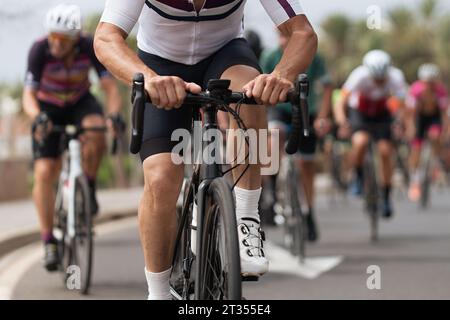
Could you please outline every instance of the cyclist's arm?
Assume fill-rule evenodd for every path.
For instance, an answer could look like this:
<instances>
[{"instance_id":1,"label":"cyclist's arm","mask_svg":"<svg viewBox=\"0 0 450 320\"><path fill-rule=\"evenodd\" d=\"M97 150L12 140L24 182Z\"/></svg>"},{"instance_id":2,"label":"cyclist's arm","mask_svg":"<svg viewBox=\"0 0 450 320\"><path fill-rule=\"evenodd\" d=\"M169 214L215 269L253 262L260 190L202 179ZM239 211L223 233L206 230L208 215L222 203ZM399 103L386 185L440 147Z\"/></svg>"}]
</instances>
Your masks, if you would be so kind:
<instances>
[{"instance_id":1,"label":"cyclist's arm","mask_svg":"<svg viewBox=\"0 0 450 320\"><path fill-rule=\"evenodd\" d=\"M132 82L133 76L137 73L143 73L146 79L156 76L157 74L143 63L138 57L136 53L128 46L125 40L128 35L124 30L110 23L100 22L97 28L94 39L94 47L96 55L102 64L117 78L129 86Z\"/></svg>"},{"instance_id":2,"label":"cyclist's arm","mask_svg":"<svg viewBox=\"0 0 450 320\"><path fill-rule=\"evenodd\" d=\"M305 72L308 67L311 63L317 50L318 41L316 33L305 15L297 15L278 26L279 31L288 38L288 43L280 61L277 65L272 73L278 76L294 82L298 74Z\"/></svg>"},{"instance_id":3,"label":"cyclist's arm","mask_svg":"<svg viewBox=\"0 0 450 320\"><path fill-rule=\"evenodd\" d=\"M23 107L25 112L31 119L35 119L39 114L40 113L40 109L39 104L37 98L37 90L33 88L29 87L25 87L23 93Z\"/></svg>"}]
</instances>

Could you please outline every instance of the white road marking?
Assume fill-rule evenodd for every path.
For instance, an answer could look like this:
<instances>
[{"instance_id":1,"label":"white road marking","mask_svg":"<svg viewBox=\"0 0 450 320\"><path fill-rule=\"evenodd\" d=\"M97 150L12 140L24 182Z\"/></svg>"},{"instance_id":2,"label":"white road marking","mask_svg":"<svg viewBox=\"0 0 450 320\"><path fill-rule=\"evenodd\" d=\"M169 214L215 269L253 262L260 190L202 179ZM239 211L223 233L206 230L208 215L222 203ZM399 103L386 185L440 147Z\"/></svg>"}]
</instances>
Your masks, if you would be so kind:
<instances>
[{"instance_id":1,"label":"white road marking","mask_svg":"<svg viewBox=\"0 0 450 320\"><path fill-rule=\"evenodd\" d=\"M294 256L287 250L268 241L266 244L266 250L269 261L269 272L281 273L294 275L308 279L315 279L325 272L329 271L337 266L345 259L341 256L313 257L309 257L305 258L304 262L300 264L299 258Z\"/></svg>"},{"instance_id":2,"label":"white road marking","mask_svg":"<svg viewBox=\"0 0 450 320\"><path fill-rule=\"evenodd\" d=\"M39 262L43 255L43 248L41 242L37 242L21 248L11 253L0 260L0 300L8 300L12 299L14 290L20 280L31 267ZM126 219L109 222L98 226L95 229L96 235L99 236L136 226L137 229L137 217L126 218Z\"/></svg>"},{"instance_id":3,"label":"white road marking","mask_svg":"<svg viewBox=\"0 0 450 320\"><path fill-rule=\"evenodd\" d=\"M42 257L43 251L41 243L34 243L13 252L1 260L0 267L0 300L7 300L11 299L14 289L16 285L30 267L39 261Z\"/></svg>"}]
</instances>

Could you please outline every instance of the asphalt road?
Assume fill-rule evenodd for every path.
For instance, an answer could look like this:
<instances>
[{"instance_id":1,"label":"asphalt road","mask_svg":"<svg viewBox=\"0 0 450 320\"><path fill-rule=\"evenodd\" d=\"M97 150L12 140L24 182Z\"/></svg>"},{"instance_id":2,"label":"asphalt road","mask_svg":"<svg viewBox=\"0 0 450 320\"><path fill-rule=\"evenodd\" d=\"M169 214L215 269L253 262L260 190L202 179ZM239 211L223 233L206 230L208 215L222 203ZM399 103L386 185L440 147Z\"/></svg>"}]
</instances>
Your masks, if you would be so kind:
<instances>
[{"instance_id":1,"label":"asphalt road","mask_svg":"<svg viewBox=\"0 0 450 320\"><path fill-rule=\"evenodd\" d=\"M319 243L307 245L308 257L305 265L301 265L281 247L282 234L279 228L266 228L268 241L267 252L271 259L270 272L257 282L244 283L243 292L246 299L450 299L450 193L447 189L433 191L431 208L424 212L405 199L405 195L400 192L394 193L395 217L388 221L382 221L380 228L380 239L378 243L370 243L368 221L362 211L362 202L357 199L337 196L318 199L317 211L321 237ZM143 261L136 224L134 220L96 236L95 247L95 264L91 294L87 296L80 296L78 292L64 289L60 274L47 274L39 261L34 261L20 278L13 291L12 299L145 299L147 295ZM376 285L369 290L367 283Z\"/></svg>"}]
</instances>

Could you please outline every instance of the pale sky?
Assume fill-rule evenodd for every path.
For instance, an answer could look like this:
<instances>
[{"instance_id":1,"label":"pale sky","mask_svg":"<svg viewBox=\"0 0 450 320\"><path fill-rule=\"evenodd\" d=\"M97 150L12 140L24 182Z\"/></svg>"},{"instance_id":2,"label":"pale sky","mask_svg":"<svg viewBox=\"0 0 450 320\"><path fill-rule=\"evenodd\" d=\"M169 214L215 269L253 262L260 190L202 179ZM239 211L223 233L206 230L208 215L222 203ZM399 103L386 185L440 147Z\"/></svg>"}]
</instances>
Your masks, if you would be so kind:
<instances>
[{"instance_id":1,"label":"pale sky","mask_svg":"<svg viewBox=\"0 0 450 320\"><path fill-rule=\"evenodd\" d=\"M57 0L0 0L0 81L18 81L22 79L26 66L26 59L30 45L39 37L44 35L43 21L46 11L53 6L65 1ZM378 5L381 9L381 13L385 14L389 8L399 5L414 7L422 0L300 0L306 13L317 31L321 22L327 15L338 12L345 13L354 17L362 18L367 17L367 8L372 5ZM265 46L272 47L276 45L276 38L273 25L257 0L248 0L246 10L246 27L258 30L263 38ZM78 4L81 8L83 14L102 11L105 0L68 0L65 2ZM440 0L440 13L450 13L450 0Z\"/></svg>"}]
</instances>

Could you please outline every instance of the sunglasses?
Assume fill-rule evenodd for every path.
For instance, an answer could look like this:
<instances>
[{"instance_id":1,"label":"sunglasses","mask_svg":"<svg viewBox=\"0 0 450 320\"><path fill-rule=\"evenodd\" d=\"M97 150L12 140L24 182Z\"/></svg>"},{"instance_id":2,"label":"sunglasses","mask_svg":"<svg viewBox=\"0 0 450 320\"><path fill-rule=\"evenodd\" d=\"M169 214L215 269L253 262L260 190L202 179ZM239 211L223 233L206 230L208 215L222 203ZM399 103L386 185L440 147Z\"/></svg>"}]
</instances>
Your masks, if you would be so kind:
<instances>
[{"instance_id":1,"label":"sunglasses","mask_svg":"<svg viewBox=\"0 0 450 320\"><path fill-rule=\"evenodd\" d=\"M58 33L50 33L48 36L49 39L52 40L59 40L63 42L72 42L76 37L64 34Z\"/></svg>"}]
</instances>

